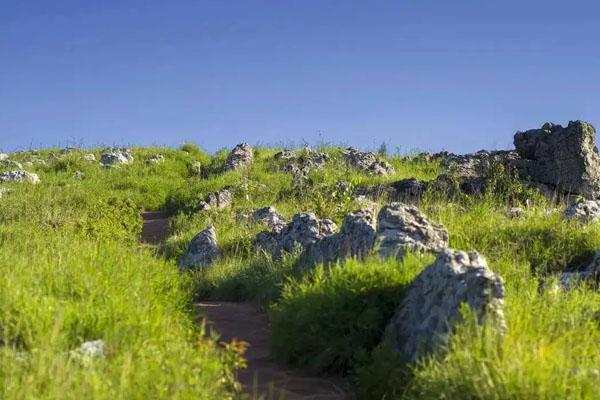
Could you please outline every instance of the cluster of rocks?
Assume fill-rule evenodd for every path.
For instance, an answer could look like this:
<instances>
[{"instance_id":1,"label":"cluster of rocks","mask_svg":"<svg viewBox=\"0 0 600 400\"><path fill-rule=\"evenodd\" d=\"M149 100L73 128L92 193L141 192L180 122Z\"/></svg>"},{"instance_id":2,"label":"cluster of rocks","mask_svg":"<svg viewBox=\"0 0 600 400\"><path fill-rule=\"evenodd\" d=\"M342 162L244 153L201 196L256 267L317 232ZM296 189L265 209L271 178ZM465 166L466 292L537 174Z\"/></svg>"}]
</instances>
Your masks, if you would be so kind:
<instances>
[{"instance_id":1,"label":"cluster of rocks","mask_svg":"<svg viewBox=\"0 0 600 400\"><path fill-rule=\"evenodd\" d=\"M564 216L569 219L574 219L580 222L585 223L593 222L597 221L600 217L600 200L582 200L574 203L567 207L564 212Z\"/></svg>"},{"instance_id":2,"label":"cluster of rocks","mask_svg":"<svg viewBox=\"0 0 600 400\"><path fill-rule=\"evenodd\" d=\"M347 164L352 167L368 173L382 176L393 175L395 172L393 167L386 161L378 158L376 154L372 152L362 152L354 148L350 147L344 151L344 158Z\"/></svg>"},{"instance_id":3,"label":"cluster of rocks","mask_svg":"<svg viewBox=\"0 0 600 400\"><path fill-rule=\"evenodd\" d=\"M27 182L31 183L36 184L40 182L39 176L37 174L28 172L23 170L16 170L12 171L8 171L0 173L0 182L4 183L17 182Z\"/></svg>"},{"instance_id":4,"label":"cluster of rocks","mask_svg":"<svg viewBox=\"0 0 600 400\"><path fill-rule=\"evenodd\" d=\"M308 176L309 172L313 170L321 170L331 158L328 154L314 151L313 149L307 146L301 152L282 151L275 154L274 158L278 161L284 161L284 163L281 167L281 170L289 173L296 177L304 177Z\"/></svg>"},{"instance_id":5,"label":"cluster of rocks","mask_svg":"<svg viewBox=\"0 0 600 400\"><path fill-rule=\"evenodd\" d=\"M579 195L592 199L600 196L600 156L595 145L595 130L593 126L583 121L570 121L567 127L548 123L544 124L542 128L519 132L514 135L514 150L506 151L488 151L482 150L472 154L458 155L446 152L428 154L425 158L431 160L439 160L442 172L435 180L428 182L411 179L407 179L389 184L359 189L358 194L373 196L380 194L386 194L399 201L417 201L427 189L437 192L452 194L455 189L470 196L484 192L496 166L501 166L506 173L513 173L518 176L522 183L537 190L546 197L557 195Z\"/></svg>"},{"instance_id":6,"label":"cluster of rocks","mask_svg":"<svg viewBox=\"0 0 600 400\"><path fill-rule=\"evenodd\" d=\"M120 165L126 165L132 163L134 160L131 149L125 148L107 148L101 155L100 162L101 166L107 168L114 167Z\"/></svg>"},{"instance_id":7,"label":"cluster of rocks","mask_svg":"<svg viewBox=\"0 0 600 400\"><path fill-rule=\"evenodd\" d=\"M232 204L233 197L229 189L225 188L224 189L214 192L207 194L203 201L200 202L196 207L196 211L206 211L216 209L223 209L230 208Z\"/></svg>"},{"instance_id":8,"label":"cluster of rocks","mask_svg":"<svg viewBox=\"0 0 600 400\"><path fill-rule=\"evenodd\" d=\"M248 166L252 164L254 159L253 152L253 148L246 143L239 144L231 151L226 160L226 170L236 170Z\"/></svg>"}]
</instances>

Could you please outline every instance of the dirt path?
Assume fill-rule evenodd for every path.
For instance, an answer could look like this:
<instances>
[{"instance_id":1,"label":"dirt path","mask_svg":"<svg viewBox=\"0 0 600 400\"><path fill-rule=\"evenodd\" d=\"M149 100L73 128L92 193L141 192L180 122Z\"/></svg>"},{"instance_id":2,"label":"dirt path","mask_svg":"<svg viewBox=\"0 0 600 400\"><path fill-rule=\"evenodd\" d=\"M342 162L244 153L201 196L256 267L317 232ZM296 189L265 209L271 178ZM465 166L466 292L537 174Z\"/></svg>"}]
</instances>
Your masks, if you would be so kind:
<instances>
[{"instance_id":1,"label":"dirt path","mask_svg":"<svg viewBox=\"0 0 600 400\"><path fill-rule=\"evenodd\" d=\"M234 338L248 343L249 347L245 355L248 362L248 368L239 372L238 378L251 400L349 400L353 399L342 383L329 379L312 377L298 370L280 364L274 361L270 355L269 342L270 331L267 315L255 306L248 303L214 302L205 302L196 305L199 319L205 318L208 326L214 328L221 336L221 340L229 342ZM142 212L143 224L141 239L142 245L154 247L168 237L169 220L164 213L154 212Z\"/></svg>"},{"instance_id":2,"label":"dirt path","mask_svg":"<svg viewBox=\"0 0 600 400\"><path fill-rule=\"evenodd\" d=\"M143 224L141 239L142 244L154 246L157 245L168 237L169 221L167 217L164 213L157 211L149 211L145 212L142 212Z\"/></svg>"},{"instance_id":3,"label":"dirt path","mask_svg":"<svg viewBox=\"0 0 600 400\"><path fill-rule=\"evenodd\" d=\"M248 368L239 372L239 380L252 400L264 399L269 400L349 400L353 398L341 382L323 378L313 377L298 370L281 365L271 358L269 348L269 327L267 315L252 304L246 303L214 302L205 302L197 305L198 314L205 317L208 322L208 326L213 326L221 335L222 340L228 342L235 338L246 342L250 345L245 355L248 362Z\"/></svg>"}]
</instances>

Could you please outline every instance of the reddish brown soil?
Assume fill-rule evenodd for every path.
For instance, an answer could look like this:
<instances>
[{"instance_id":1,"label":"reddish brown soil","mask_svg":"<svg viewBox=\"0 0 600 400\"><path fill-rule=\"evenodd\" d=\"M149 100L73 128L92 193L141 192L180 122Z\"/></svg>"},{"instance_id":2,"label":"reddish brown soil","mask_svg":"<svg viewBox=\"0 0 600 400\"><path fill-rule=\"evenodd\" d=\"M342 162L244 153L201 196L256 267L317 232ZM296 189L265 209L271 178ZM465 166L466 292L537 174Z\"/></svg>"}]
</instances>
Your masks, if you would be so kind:
<instances>
[{"instance_id":1,"label":"reddish brown soil","mask_svg":"<svg viewBox=\"0 0 600 400\"><path fill-rule=\"evenodd\" d=\"M333 379L311 376L299 370L285 366L277 362L270 356L269 345L269 327L267 315L252 304L246 303L214 302L205 302L197 305L197 310L201 318L206 318L208 327L213 327L221 336L222 341L229 342L234 339L240 340L248 343L249 347L245 355L249 367L241 371L238 377L246 392L250 394L250 399L255 400L261 399L270 400L348 400L353 399L345 384Z\"/></svg>"},{"instance_id":2,"label":"reddish brown soil","mask_svg":"<svg viewBox=\"0 0 600 400\"><path fill-rule=\"evenodd\" d=\"M230 342L234 339L246 342L249 346L245 355L249 367L239 372L238 378L250 400L350 400L354 398L344 383L333 379L312 376L297 369L291 368L275 361L270 355L269 344L270 331L267 315L250 303L207 302L196 305L199 319L204 319L209 327L219 333L222 341ZM166 215L160 212L142 212L143 224L141 239L142 245L155 246L168 237L169 221Z\"/></svg>"},{"instance_id":3,"label":"reddish brown soil","mask_svg":"<svg viewBox=\"0 0 600 400\"><path fill-rule=\"evenodd\" d=\"M141 236L141 242L146 245L157 245L168 237L169 221L165 214L157 211L142 212L143 226Z\"/></svg>"}]
</instances>

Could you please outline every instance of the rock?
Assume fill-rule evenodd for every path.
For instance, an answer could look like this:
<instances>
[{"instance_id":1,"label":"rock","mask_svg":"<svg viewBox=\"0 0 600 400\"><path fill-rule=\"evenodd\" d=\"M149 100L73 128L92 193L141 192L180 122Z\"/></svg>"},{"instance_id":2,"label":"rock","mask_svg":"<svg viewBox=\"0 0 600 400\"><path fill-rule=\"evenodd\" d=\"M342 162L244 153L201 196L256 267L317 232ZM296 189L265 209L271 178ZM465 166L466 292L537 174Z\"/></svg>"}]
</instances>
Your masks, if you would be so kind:
<instances>
[{"instance_id":1,"label":"rock","mask_svg":"<svg viewBox=\"0 0 600 400\"><path fill-rule=\"evenodd\" d=\"M6 159L0 161L0 167L9 168L20 170L24 169L23 168L23 165L17 161Z\"/></svg>"},{"instance_id":2,"label":"rock","mask_svg":"<svg viewBox=\"0 0 600 400\"><path fill-rule=\"evenodd\" d=\"M326 163L330 160L330 156L325 153L316 152L307 146L301 151L296 153L289 151L283 151L275 154L275 160L283 160L287 162L281 167L282 171L290 173L295 176L298 175L302 175L306 176L311 170L318 170L324 167Z\"/></svg>"},{"instance_id":3,"label":"rock","mask_svg":"<svg viewBox=\"0 0 600 400\"><path fill-rule=\"evenodd\" d=\"M266 231L260 232L256 238L256 246L266 251L272 251L275 259L281 258L283 252L291 253L298 249L302 250L319 240L336 232L337 228L336 224L332 221L328 219L318 219L314 213L299 213L294 215L291 222L284 226L279 225L270 232Z\"/></svg>"},{"instance_id":4,"label":"rock","mask_svg":"<svg viewBox=\"0 0 600 400\"><path fill-rule=\"evenodd\" d=\"M91 364L94 360L102 358L105 356L104 343L101 339L99 340L91 341L87 341L82 344L78 349L71 351L71 358L85 365Z\"/></svg>"},{"instance_id":5,"label":"rock","mask_svg":"<svg viewBox=\"0 0 600 400\"><path fill-rule=\"evenodd\" d=\"M347 215L345 218L340 232L325 237L307 246L302 255L303 262L307 264L325 263L329 263L345 259L349 257L355 257L364 258L374 247L377 235L376 236L375 219L372 209L362 209Z\"/></svg>"},{"instance_id":6,"label":"rock","mask_svg":"<svg viewBox=\"0 0 600 400\"><path fill-rule=\"evenodd\" d=\"M120 165L124 165L132 163L134 159L131 153L130 149L123 148L119 149L115 148L110 148L105 151L101 156L100 163L103 167L110 167Z\"/></svg>"},{"instance_id":7,"label":"rock","mask_svg":"<svg viewBox=\"0 0 600 400\"><path fill-rule=\"evenodd\" d=\"M600 200L586 200L584 201L578 202L571 205L565 209L564 214L565 218L571 219L575 219L583 223L593 222L598 220L600 217Z\"/></svg>"},{"instance_id":8,"label":"rock","mask_svg":"<svg viewBox=\"0 0 600 400\"><path fill-rule=\"evenodd\" d=\"M374 152L363 152L351 147L344 150L344 157L347 164L352 167L373 174L384 176L390 175L395 173L394 168L387 162L383 160L379 160Z\"/></svg>"},{"instance_id":9,"label":"rock","mask_svg":"<svg viewBox=\"0 0 600 400\"><path fill-rule=\"evenodd\" d=\"M569 266L566 271L561 274L559 280L559 284L561 289L569 290L577 287L584 283L590 285L597 287L600 282L600 249L583 258L583 262L575 262L574 265Z\"/></svg>"},{"instance_id":10,"label":"rock","mask_svg":"<svg viewBox=\"0 0 600 400\"><path fill-rule=\"evenodd\" d=\"M161 154L156 154L152 155L146 159L146 163L151 164L159 164L164 162L165 161L165 157Z\"/></svg>"},{"instance_id":11,"label":"rock","mask_svg":"<svg viewBox=\"0 0 600 400\"><path fill-rule=\"evenodd\" d=\"M224 189L219 191L210 193L205 197L204 201L201 201L196 208L199 211L207 211L213 209L223 209L230 208L232 204L233 197L231 193L228 189Z\"/></svg>"},{"instance_id":12,"label":"rock","mask_svg":"<svg viewBox=\"0 0 600 400\"><path fill-rule=\"evenodd\" d=\"M88 162L96 162L96 158L94 154L92 153L88 153L83 156L83 159Z\"/></svg>"},{"instance_id":13,"label":"rock","mask_svg":"<svg viewBox=\"0 0 600 400\"><path fill-rule=\"evenodd\" d=\"M28 172L26 171L20 170L18 171L9 171L0 173L0 182L29 182L35 184L39 183L40 180L37 174Z\"/></svg>"},{"instance_id":14,"label":"rock","mask_svg":"<svg viewBox=\"0 0 600 400\"><path fill-rule=\"evenodd\" d=\"M272 229L285 226L287 222L283 216L277 212L274 207L269 206L254 210L250 215L250 220L256 223L263 223Z\"/></svg>"},{"instance_id":15,"label":"rock","mask_svg":"<svg viewBox=\"0 0 600 400\"><path fill-rule=\"evenodd\" d=\"M386 258L394 256L400 259L404 256L407 249L414 252L421 252L428 251L437 252L442 250L448 246L448 232L442 225L431 221L414 206L396 202L388 205L382 208L378 216L377 231L380 243L379 249L379 253L382 257Z\"/></svg>"},{"instance_id":16,"label":"rock","mask_svg":"<svg viewBox=\"0 0 600 400\"><path fill-rule=\"evenodd\" d=\"M408 288L402 301L386 330L385 338L404 358L406 362L412 363L438 346L446 344L456 322L461 319L460 307L463 303L467 305L480 323L490 317L501 334L506 330L503 312L505 289L501 278L488 269L486 261L476 252L466 252L447 249L440 252L434 263L425 268L415 279Z\"/></svg>"},{"instance_id":17,"label":"rock","mask_svg":"<svg viewBox=\"0 0 600 400\"><path fill-rule=\"evenodd\" d=\"M516 133L514 137L514 143L516 150L522 159L518 164L520 171L534 181L554 186L560 193L579 194L591 198L600 197L600 156L595 144L596 134L594 127L588 123L580 121L571 121L565 129L559 125L548 123L544 124L541 129L535 129Z\"/></svg>"},{"instance_id":18,"label":"rock","mask_svg":"<svg viewBox=\"0 0 600 400\"><path fill-rule=\"evenodd\" d=\"M237 145L231 152L227 158L226 163L226 168L229 170L235 170L240 168L245 167L253 163L253 151L252 147L245 143Z\"/></svg>"},{"instance_id":19,"label":"rock","mask_svg":"<svg viewBox=\"0 0 600 400\"><path fill-rule=\"evenodd\" d=\"M213 264L221 255L221 251L217 243L216 231L213 226L209 226L194 237L190 243L186 254L179 263L180 268L184 269L188 268L207 267Z\"/></svg>"}]
</instances>

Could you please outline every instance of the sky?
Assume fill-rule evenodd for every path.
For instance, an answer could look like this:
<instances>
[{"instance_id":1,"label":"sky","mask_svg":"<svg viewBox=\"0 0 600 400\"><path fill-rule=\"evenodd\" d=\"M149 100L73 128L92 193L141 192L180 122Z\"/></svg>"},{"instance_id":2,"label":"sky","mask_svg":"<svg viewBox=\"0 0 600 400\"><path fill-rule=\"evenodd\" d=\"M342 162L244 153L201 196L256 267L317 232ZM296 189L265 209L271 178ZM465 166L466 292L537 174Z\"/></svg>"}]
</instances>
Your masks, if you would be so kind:
<instances>
[{"instance_id":1,"label":"sky","mask_svg":"<svg viewBox=\"0 0 600 400\"><path fill-rule=\"evenodd\" d=\"M212 152L242 142L261 145L341 144L376 150L384 142L389 151L444 150L462 153L485 149L511 148L514 131L537 128L547 121L564 124L580 118L600 127L600 2L589 0L391 0L196 0L0 0L0 151L58 146L137 145L170 145L193 142Z\"/></svg>"}]
</instances>

